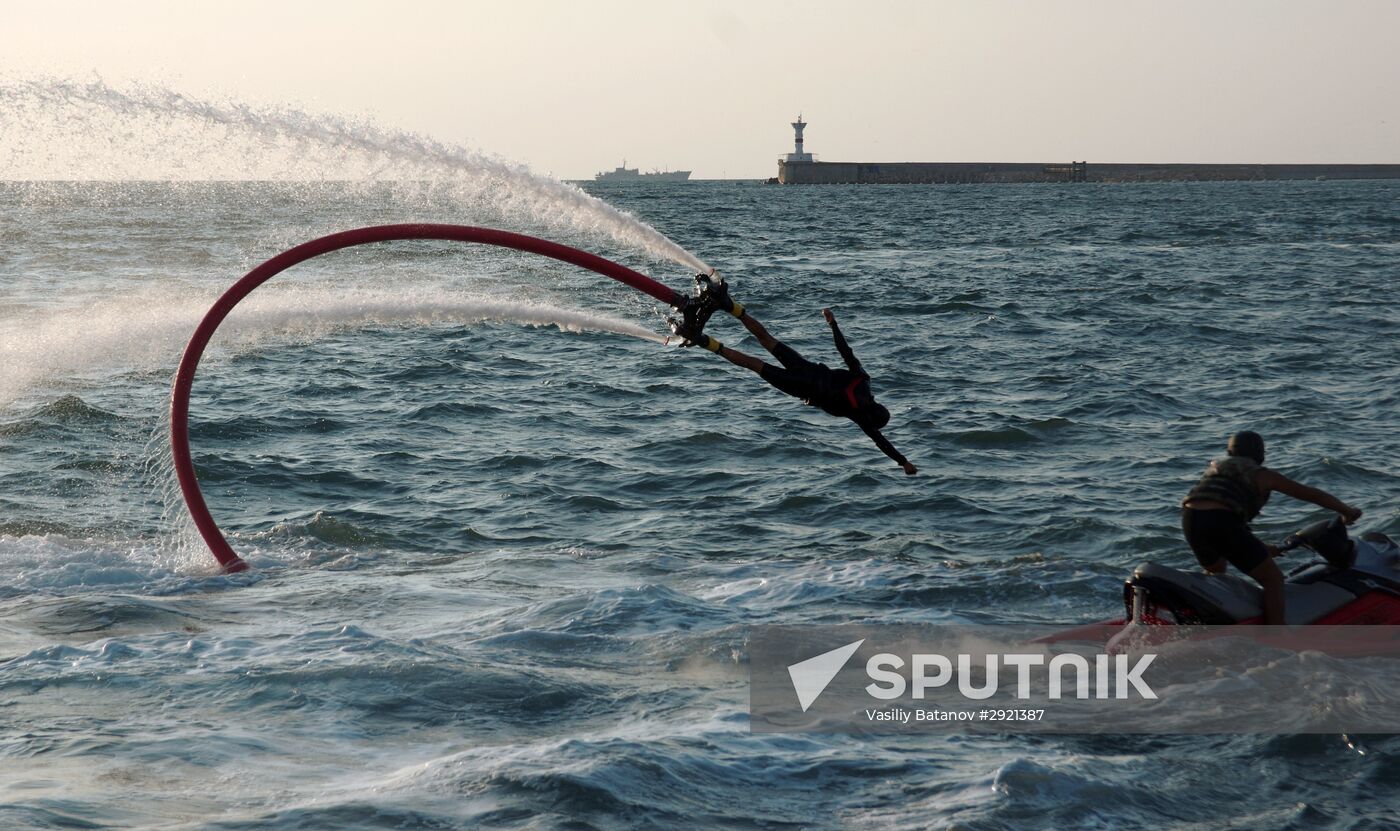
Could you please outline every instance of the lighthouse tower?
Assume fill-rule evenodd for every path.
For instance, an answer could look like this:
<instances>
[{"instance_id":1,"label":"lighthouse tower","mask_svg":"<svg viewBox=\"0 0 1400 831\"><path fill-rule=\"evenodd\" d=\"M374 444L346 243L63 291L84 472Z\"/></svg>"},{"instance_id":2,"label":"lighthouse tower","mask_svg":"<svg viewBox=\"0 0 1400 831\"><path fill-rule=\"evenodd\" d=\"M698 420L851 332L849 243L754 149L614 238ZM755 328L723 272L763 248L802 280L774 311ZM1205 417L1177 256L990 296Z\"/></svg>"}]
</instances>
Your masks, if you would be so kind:
<instances>
[{"instance_id":1,"label":"lighthouse tower","mask_svg":"<svg viewBox=\"0 0 1400 831\"><path fill-rule=\"evenodd\" d=\"M812 154L804 152L803 145L803 132L806 125L800 114L798 120L791 123L795 134L795 147L794 152L786 155L785 161L792 162L810 162L814 161Z\"/></svg>"}]
</instances>

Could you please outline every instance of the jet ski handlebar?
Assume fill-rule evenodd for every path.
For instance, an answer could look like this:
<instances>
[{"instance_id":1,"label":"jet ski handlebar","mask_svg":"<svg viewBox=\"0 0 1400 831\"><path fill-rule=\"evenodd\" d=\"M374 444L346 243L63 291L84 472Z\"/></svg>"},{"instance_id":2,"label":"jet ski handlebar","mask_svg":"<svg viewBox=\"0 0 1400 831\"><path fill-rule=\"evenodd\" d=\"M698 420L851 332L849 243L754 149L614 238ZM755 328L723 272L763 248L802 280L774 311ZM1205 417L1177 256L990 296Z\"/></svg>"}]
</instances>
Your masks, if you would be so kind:
<instances>
[{"instance_id":1,"label":"jet ski handlebar","mask_svg":"<svg viewBox=\"0 0 1400 831\"><path fill-rule=\"evenodd\" d=\"M1311 549L1332 565L1342 568L1350 567L1355 561L1355 543L1349 538L1345 524L1339 516L1312 524L1288 536L1279 547L1280 553L1303 547Z\"/></svg>"}]
</instances>

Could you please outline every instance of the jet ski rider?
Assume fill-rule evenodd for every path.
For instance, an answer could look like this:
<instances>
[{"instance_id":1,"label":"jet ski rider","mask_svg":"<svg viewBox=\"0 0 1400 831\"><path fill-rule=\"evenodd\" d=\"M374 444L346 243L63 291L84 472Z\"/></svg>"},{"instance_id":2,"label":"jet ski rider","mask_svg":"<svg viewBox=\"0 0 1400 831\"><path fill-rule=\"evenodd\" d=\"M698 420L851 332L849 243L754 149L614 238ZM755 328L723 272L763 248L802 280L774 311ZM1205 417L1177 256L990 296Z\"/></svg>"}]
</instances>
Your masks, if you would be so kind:
<instances>
[{"instance_id":1,"label":"jet ski rider","mask_svg":"<svg viewBox=\"0 0 1400 831\"><path fill-rule=\"evenodd\" d=\"M1263 439L1253 431L1242 431L1229 438L1226 457L1213 461L1182 503L1182 529L1187 542L1206 571L1213 574L1225 573L1227 561L1258 582L1263 589L1263 624L1280 625L1285 622L1284 576L1273 559L1280 552L1276 547L1265 544L1247 527L1275 491L1338 513L1348 525L1362 516L1362 511L1350 506L1324 491L1301 484L1263 466L1265 451Z\"/></svg>"}]
</instances>

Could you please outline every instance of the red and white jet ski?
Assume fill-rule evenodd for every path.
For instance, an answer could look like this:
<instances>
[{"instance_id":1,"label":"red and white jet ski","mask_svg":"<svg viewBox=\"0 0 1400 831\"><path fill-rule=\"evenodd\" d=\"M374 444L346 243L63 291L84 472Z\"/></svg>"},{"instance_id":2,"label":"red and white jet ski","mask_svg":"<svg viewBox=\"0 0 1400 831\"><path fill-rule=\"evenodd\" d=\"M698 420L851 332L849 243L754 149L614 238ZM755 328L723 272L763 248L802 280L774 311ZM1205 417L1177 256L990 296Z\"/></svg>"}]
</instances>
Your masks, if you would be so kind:
<instances>
[{"instance_id":1,"label":"red and white jet ski","mask_svg":"<svg viewBox=\"0 0 1400 831\"><path fill-rule=\"evenodd\" d=\"M1294 568L1287 576L1285 585L1286 623L1292 625L1400 625L1400 546L1384 534L1371 531L1352 541L1340 517L1315 523L1290 536L1280 550L1309 549L1321 558ZM1124 586L1125 616L1062 633L1053 640L1074 639L1078 633L1127 624L1150 625L1212 625L1259 624L1262 620L1262 590L1253 580L1233 573L1215 574L1185 571L1149 562L1139 565Z\"/></svg>"}]
</instances>

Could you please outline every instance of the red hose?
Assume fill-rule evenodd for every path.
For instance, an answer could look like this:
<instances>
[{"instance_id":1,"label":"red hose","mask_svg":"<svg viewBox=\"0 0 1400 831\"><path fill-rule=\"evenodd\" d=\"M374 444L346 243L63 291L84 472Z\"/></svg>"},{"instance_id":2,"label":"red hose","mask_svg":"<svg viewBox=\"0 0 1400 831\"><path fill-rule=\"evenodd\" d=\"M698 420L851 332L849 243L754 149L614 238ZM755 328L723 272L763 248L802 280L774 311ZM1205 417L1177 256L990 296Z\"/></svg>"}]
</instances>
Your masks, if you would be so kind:
<instances>
[{"instance_id":1,"label":"red hose","mask_svg":"<svg viewBox=\"0 0 1400 831\"><path fill-rule=\"evenodd\" d=\"M546 240L500 230L467 226L432 224L405 224L367 227L321 237L288 250L257 266L231 287L212 305L191 337L178 368L171 399L171 446L180 488L195 525L224 572L242 572L249 567L231 547L211 516L199 486L190 453L188 430L189 399L197 365L214 332L234 307L261 284L289 267L328 252L359 245L384 241L427 239L481 243L530 252L580 266L623 283L670 305L678 305L685 296L631 269L589 253Z\"/></svg>"}]
</instances>

